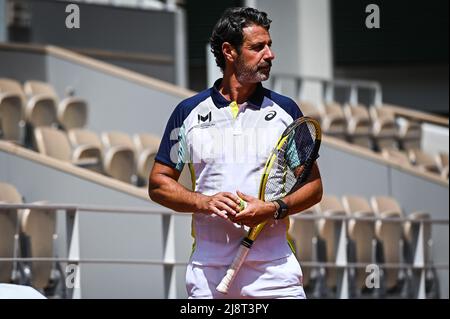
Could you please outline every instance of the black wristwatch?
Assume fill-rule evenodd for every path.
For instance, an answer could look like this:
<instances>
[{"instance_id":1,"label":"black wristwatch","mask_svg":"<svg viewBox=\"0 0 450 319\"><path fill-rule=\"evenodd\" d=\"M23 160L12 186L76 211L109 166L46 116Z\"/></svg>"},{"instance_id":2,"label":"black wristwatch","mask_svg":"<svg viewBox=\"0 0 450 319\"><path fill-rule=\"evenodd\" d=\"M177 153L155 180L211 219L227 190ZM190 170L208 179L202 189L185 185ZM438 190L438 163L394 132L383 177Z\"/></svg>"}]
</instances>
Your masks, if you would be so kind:
<instances>
[{"instance_id":1,"label":"black wristwatch","mask_svg":"<svg viewBox=\"0 0 450 319\"><path fill-rule=\"evenodd\" d=\"M285 218L288 214L288 206L280 199L273 201L276 202L278 204L278 208L273 217L277 220Z\"/></svg>"}]
</instances>

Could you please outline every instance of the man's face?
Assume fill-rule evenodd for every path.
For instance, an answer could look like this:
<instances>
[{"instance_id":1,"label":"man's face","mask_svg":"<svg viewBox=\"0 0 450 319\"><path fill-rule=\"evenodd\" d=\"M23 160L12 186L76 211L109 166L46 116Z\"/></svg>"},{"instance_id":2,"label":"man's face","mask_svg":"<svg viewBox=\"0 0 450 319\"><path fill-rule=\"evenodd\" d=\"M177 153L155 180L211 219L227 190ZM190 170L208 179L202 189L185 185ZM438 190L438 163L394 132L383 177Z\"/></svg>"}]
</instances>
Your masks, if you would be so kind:
<instances>
[{"instance_id":1,"label":"man's face","mask_svg":"<svg viewBox=\"0 0 450 319\"><path fill-rule=\"evenodd\" d=\"M272 40L271 39L268 31L262 27L257 25L251 25L243 29L243 34L244 36L240 54L239 55L235 62L235 70L238 81L242 83L257 83L268 79L272 62L275 57L271 49Z\"/></svg>"}]
</instances>

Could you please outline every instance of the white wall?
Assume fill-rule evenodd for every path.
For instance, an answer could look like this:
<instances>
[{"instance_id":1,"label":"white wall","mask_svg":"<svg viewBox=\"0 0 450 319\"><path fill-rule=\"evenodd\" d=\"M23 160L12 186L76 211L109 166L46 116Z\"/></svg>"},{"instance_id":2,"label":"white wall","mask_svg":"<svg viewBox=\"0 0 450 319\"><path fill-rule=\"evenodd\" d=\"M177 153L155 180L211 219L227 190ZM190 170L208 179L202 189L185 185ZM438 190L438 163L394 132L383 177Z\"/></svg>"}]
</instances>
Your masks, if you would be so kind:
<instances>
[{"instance_id":1,"label":"white wall","mask_svg":"<svg viewBox=\"0 0 450 319\"><path fill-rule=\"evenodd\" d=\"M326 78L333 78L333 66L332 43L330 4L330 0L289 0L283 1L283 6L278 2L267 0L255 0L248 1L247 5L253 5L258 9L267 12L272 22L270 31L273 42L273 49L276 57L273 66L273 73L285 73L300 76L314 76ZM306 99L319 102L322 96L320 86L313 83L306 85L303 92Z\"/></svg>"},{"instance_id":2,"label":"white wall","mask_svg":"<svg viewBox=\"0 0 450 319\"><path fill-rule=\"evenodd\" d=\"M6 0L0 0L0 42L6 42L7 40L7 13Z\"/></svg>"}]
</instances>

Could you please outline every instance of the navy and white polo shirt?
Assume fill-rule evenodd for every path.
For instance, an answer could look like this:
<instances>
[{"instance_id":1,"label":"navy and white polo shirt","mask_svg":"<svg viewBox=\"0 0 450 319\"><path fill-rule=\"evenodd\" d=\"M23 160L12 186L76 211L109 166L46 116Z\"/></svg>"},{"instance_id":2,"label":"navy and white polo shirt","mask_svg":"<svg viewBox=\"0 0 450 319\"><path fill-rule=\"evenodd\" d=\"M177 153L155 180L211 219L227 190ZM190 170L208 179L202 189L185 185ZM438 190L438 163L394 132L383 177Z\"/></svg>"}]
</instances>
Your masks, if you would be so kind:
<instances>
[{"instance_id":1,"label":"navy and white polo shirt","mask_svg":"<svg viewBox=\"0 0 450 319\"><path fill-rule=\"evenodd\" d=\"M244 103L240 105L225 99L218 90L221 79L218 79L213 87L183 101L176 107L169 120L158 152L154 160L182 171L184 164L188 164L193 178L193 190L208 195L224 192L234 193L238 190L249 195L257 197L262 173L267 159L285 128L302 114L296 103L291 99L264 88L259 83L253 95ZM231 263L240 243L248 228L223 219L213 214L198 214L194 212L192 226L195 239L195 249L191 258L191 262L203 265L227 265ZM285 221L272 221L268 223L254 244L246 260L267 261L285 257L292 253L287 242L286 236L288 225Z\"/></svg>"}]
</instances>

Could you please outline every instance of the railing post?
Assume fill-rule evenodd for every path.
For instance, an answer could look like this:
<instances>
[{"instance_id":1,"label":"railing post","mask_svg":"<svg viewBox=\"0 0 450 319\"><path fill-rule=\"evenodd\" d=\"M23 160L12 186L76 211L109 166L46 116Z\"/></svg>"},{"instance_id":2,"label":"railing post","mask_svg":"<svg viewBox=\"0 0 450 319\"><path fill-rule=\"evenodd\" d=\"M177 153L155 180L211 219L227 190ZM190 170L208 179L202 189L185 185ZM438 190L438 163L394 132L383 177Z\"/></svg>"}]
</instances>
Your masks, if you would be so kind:
<instances>
[{"instance_id":1,"label":"railing post","mask_svg":"<svg viewBox=\"0 0 450 319\"><path fill-rule=\"evenodd\" d=\"M296 81L296 93L297 99L299 102L303 100L304 90L304 82L301 78L297 78Z\"/></svg>"},{"instance_id":2,"label":"railing post","mask_svg":"<svg viewBox=\"0 0 450 319\"><path fill-rule=\"evenodd\" d=\"M419 231L416 248L415 250L413 267L420 270L420 274L419 285L417 295L417 299L426 299L425 280L426 276L425 259L425 249L424 226L424 221L420 221Z\"/></svg>"},{"instance_id":3,"label":"railing post","mask_svg":"<svg viewBox=\"0 0 450 319\"><path fill-rule=\"evenodd\" d=\"M338 285L337 290L339 299L349 299L349 287L348 268L347 245L348 247L347 237L346 224L346 220L342 220L340 224L340 229L339 234L337 240L336 265L338 267L342 267L342 270L337 269L338 275Z\"/></svg>"},{"instance_id":4,"label":"railing post","mask_svg":"<svg viewBox=\"0 0 450 319\"><path fill-rule=\"evenodd\" d=\"M374 99L374 104L375 106L380 107L382 106L382 91L380 86L378 85L376 85Z\"/></svg>"},{"instance_id":5,"label":"railing post","mask_svg":"<svg viewBox=\"0 0 450 319\"><path fill-rule=\"evenodd\" d=\"M79 215L76 209L67 209L66 212L66 227L68 254L68 259L72 261L76 266L74 270L75 272L72 276L74 280L72 285L71 281L69 273L69 278L65 277L65 288L68 288L69 292L69 298L76 299L82 299L81 282L81 271L79 262L80 258L79 226ZM64 270L65 273L67 271L67 267ZM72 287L69 287L69 282Z\"/></svg>"},{"instance_id":6,"label":"railing post","mask_svg":"<svg viewBox=\"0 0 450 319\"><path fill-rule=\"evenodd\" d=\"M177 298L176 289L177 288L176 281L175 256L175 226L174 215L170 214L171 215L163 215L162 219L163 223L163 235L164 253L163 251L164 257L163 256L164 266L163 264L164 271L164 276L165 298L168 299L173 299Z\"/></svg>"},{"instance_id":7,"label":"railing post","mask_svg":"<svg viewBox=\"0 0 450 319\"><path fill-rule=\"evenodd\" d=\"M333 102L334 100L334 88L333 84L329 81L324 81L325 93L325 101L326 103Z\"/></svg>"},{"instance_id":8,"label":"railing post","mask_svg":"<svg viewBox=\"0 0 450 319\"><path fill-rule=\"evenodd\" d=\"M350 92L349 101L350 105L357 105L358 103L358 87L356 85L352 84L350 87Z\"/></svg>"}]
</instances>

